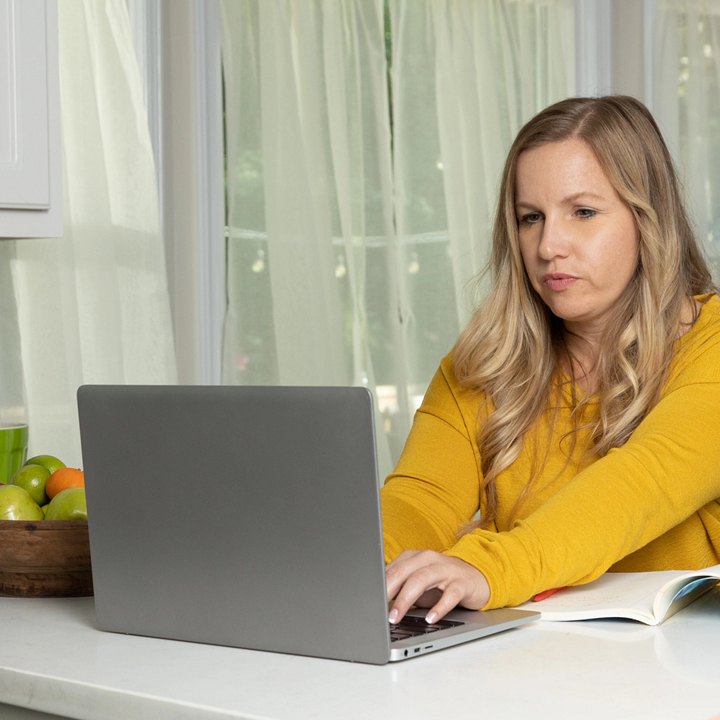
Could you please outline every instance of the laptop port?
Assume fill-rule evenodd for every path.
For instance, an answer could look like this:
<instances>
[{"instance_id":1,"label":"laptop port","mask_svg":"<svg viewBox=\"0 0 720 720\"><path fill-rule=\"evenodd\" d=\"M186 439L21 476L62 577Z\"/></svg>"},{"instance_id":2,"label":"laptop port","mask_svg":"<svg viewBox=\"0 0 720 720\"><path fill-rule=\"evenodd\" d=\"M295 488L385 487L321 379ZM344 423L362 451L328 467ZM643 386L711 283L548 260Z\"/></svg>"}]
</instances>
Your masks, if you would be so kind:
<instances>
[{"instance_id":1,"label":"laptop port","mask_svg":"<svg viewBox=\"0 0 720 720\"><path fill-rule=\"evenodd\" d=\"M430 646L426 646L425 649L427 650L432 648L433 647L431 644Z\"/></svg>"},{"instance_id":2,"label":"laptop port","mask_svg":"<svg viewBox=\"0 0 720 720\"><path fill-rule=\"evenodd\" d=\"M416 653L420 652L421 648L417 647L419 648L415 648L414 651Z\"/></svg>"},{"instance_id":3,"label":"laptop port","mask_svg":"<svg viewBox=\"0 0 720 720\"><path fill-rule=\"evenodd\" d=\"M404 653L404 656L407 657L408 655L408 650L406 649Z\"/></svg>"}]
</instances>

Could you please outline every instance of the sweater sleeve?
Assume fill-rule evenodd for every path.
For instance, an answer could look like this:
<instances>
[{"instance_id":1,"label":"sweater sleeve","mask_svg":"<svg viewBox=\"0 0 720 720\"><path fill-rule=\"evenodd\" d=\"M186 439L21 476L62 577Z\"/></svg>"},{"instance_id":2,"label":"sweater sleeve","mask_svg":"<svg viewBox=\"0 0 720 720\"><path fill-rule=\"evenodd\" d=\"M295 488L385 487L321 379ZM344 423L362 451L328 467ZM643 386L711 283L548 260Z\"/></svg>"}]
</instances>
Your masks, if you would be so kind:
<instances>
[{"instance_id":1,"label":"sweater sleeve","mask_svg":"<svg viewBox=\"0 0 720 720\"><path fill-rule=\"evenodd\" d=\"M666 389L666 393L622 447L614 449L582 471L524 520L517 521L509 531L498 533L477 530L463 537L446 553L474 565L486 576L492 592L485 609L516 605L545 589L588 582L598 577L616 562L663 534L720 496L720 343L714 343L691 362Z\"/></svg>"},{"instance_id":2,"label":"sweater sleeve","mask_svg":"<svg viewBox=\"0 0 720 720\"><path fill-rule=\"evenodd\" d=\"M480 458L456 399L453 377L446 358L434 377L415 416L412 428L395 471L387 479L381 493L386 563L406 549L431 549L441 552L457 543L457 533L462 524L470 522L479 507L480 485Z\"/></svg>"}]
</instances>

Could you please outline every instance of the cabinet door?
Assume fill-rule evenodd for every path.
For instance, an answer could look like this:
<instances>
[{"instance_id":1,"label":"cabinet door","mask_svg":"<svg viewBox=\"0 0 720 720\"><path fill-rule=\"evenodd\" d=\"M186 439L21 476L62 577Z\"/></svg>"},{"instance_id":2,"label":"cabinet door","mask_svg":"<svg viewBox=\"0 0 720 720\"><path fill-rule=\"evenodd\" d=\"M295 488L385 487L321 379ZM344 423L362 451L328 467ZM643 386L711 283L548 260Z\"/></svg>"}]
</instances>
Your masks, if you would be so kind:
<instances>
[{"instance_id":1,"label":"cabinet door","mask_svg":"<svg viewBox=\"0 0 720 720\"><path fill-rule=\"evenodd\" d=\"M60 128L57 0L0 0L0 237L57 237L62 235L62 163Z\"/></svg>"}]
</instances>

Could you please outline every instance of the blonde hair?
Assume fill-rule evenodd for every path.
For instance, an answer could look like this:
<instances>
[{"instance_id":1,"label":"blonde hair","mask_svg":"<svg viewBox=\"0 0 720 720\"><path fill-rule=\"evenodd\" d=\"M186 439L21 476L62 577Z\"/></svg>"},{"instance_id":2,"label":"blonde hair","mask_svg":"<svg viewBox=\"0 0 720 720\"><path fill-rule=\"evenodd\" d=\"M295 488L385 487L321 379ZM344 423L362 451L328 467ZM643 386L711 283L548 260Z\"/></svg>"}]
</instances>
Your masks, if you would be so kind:
<instances>
[{"instance_id":1,"label":"blonde hair","mask_svg":"<svg viewBox=\"0 0 720 720\"><path fill-rule=\"evenodd\" d=\"M560 392L559 369L564 365L570 369L574 411L573 446L587 400L575 397L574 368L562 321L553 315L529 282L520 253L515 203L517 161L522 152L549 143L575 138L583 140L590 146L615 190L634 216L639 238L639 259L636 272L626 288L601 341L595 371L600 404L599 420L580 426L590 430L591 445L584 451L604 456L611 448L621 446L659 400L673 357L673 342L681 332L683 308L688 297L715 289L683 207L672 159L651 113L636 99L622 95L596 98L569 98L544 109L521 129L510 150L503 171L493 235L492 254L488 269L493 280L489 294L460 336L454 352L454 368L461 385L483 392L490 413L479 425L478 435L485 500L481 520L473 526L488 526L497 515L496 477L520 456L525 436L548 407L552 392ZM531 476L519 501L526 495L534 480Z\"/></svg>"}]
</instances>

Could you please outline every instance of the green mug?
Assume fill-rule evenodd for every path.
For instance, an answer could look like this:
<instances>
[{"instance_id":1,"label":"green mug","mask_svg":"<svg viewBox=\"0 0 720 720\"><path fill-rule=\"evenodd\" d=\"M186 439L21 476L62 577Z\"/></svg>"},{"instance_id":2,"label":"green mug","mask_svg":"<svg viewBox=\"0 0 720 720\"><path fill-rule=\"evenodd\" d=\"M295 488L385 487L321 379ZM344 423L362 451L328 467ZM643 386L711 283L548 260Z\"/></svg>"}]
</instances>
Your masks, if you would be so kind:
<instances>
[{"instance_id":1,"label":"green mug","mask_svg":"<svg viewBox=\"0 0 720 720\"><path fill-rule=\"evenodd\" d=\"M8 483L15 473L23 464L27 458L28 438L29 432L28 425L24 424L10 425L0 425L0 483Z\"/></svg>"}]
</instances>

